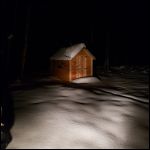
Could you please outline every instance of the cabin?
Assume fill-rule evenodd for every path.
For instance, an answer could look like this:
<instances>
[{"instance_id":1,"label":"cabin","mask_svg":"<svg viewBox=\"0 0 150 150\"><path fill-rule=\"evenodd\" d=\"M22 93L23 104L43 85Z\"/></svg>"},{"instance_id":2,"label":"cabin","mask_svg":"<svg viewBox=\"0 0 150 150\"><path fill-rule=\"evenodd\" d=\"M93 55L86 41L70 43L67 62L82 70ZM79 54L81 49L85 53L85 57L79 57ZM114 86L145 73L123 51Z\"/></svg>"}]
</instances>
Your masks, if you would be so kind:
<instances>
[{"instance_id":1,"label":"cabin","mask_svg":"<svg viewBox=\"0 0 150 150\"><path fill-rule=\"evenodd\" d=\"M66 81L70 82L73 80L84 77L88 77L93 76L93 60L95 60L95 58L88 49L87 49L85 44L83 43L79 43L66 48L63 48L59 50L54 55L50 57L50 66L52 75L64 81Z\"/></svg>"}]
</instances>

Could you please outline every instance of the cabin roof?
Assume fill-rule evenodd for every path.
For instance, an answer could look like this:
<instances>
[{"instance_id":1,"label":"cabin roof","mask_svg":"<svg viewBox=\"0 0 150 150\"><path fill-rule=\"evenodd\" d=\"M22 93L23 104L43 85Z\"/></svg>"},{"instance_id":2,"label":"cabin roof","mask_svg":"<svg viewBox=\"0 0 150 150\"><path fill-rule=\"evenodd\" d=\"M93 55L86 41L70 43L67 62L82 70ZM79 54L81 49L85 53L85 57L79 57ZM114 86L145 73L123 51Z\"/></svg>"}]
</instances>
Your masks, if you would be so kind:
<instances>
[{"instance_id":1,"label":"cabin roof","mask_svg":"<svg viewBox=\"0 0 150 150\"><path fill-rule=\"evenodd\" d=\"M52 60L70 60L76 56L83 48L86 48L86 45L83 43L78 43L80 44L76 44L66 48L61 48L63 49L58 50L58 52L57 52L51 57L49 58ZM88 51L89 54L94 58L95 58L92 54Z\"/></svg>"}]
</instances>

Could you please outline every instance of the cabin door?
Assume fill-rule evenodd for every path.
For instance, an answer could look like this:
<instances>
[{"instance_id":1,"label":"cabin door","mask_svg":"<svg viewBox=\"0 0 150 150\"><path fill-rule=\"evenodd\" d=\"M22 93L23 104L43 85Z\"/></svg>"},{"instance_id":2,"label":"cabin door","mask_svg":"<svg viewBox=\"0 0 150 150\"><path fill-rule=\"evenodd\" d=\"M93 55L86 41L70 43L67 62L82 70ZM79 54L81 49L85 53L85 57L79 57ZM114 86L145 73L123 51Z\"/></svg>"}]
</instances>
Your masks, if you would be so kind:
<instances>
[{"instance_id":1,"label":"cabin door","mask_svg":"<svg viewBox=\"0 0 150 150\"><path fill-rule=\"evenodd\" d=\"M87 76L87 57L85 56L83 56L83 61L82 59L83 63L82 71L83 73L83 77Z\"/></svg>"},{"instance_id":2,"label":"cabin door","mask_svg":"<svg viewBox=\"0 0 150 150\"><path fill-rule=\"evenodd\" d=\"M76 78L78 78L82 77L81 70L81 65L82 59L80 55L77 57L76 58Z\"/></svg>"},{"instance_id":3,"label":"cabin door","mask_svg":"<svg viewBox=\"0 0 150 150\"><path fill-rule=\"evenodd\" d=\"M79 78L87 76L87 57L85 56L78 56L76 59L76 78Z\"/></svg>"}]
</instances>

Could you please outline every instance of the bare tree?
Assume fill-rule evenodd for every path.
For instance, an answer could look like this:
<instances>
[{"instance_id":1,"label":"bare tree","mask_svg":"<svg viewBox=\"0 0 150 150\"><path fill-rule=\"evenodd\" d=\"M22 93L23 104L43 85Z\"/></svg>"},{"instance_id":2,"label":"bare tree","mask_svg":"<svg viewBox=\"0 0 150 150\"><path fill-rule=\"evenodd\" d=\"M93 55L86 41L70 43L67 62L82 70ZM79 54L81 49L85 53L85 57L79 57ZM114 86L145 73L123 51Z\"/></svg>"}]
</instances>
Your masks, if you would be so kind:
<instances>
[{"instance_id":1,"label":"bare tree","mask_svg":"<svg viewBox=\"0 0 150 150\"><path fill-rule=\"evenodd\" d=\"M25 66L27 53L28 47L28 40L29 34L30 20L31 8L31 4L29 1L27 4L27 10L26 21L25 32L25 36L24 41L25 39L24 43L24 47L22 51L21 67L20 77L21 81L23 79Z\"/></svg>"},{"instance_id":2,"label":"bare tree","mask_svg":"<svg viewBox=\"0 0 150 150\"><path fill-rule=\"evenodd\" d=\"M106 33L106 41L105 54L105 59L104 66L106 71L109 71L110 65L110 57L109 59L110 55L110 33L108 30Z\"/></svg>"}]
</instances>

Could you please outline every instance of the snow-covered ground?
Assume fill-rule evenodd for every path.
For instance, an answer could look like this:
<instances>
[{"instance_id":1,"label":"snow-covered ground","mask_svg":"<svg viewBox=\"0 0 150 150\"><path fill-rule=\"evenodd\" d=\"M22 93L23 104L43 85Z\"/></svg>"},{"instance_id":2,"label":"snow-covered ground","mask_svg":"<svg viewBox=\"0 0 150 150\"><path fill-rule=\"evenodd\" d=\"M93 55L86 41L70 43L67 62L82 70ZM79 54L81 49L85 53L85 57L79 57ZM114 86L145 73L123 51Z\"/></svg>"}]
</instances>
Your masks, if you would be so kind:
<instances>
[{"instance_id":1,"label":"snow-covered ground","mask_svg":"<svg viewBox=\"0 0 150 150\"><path fill-rule=\"evenodd\" d=\"M149 148L149 97L148 72L120 72L115 71L108 74L101 74L99 79L94 77L79 79L71 83L60 83L44 80L44 84L36 84L36 86L31 86L24 88L16 89L12 92L15 102L15 112L16 116L15 120L15 124L12 129L13 140L12 141L7 148L10 149L47 149L56 148L61 149L72 148L70 149L79 148L95 149L108 148L116 149L119 148Z\"/></svg>"}]
</instances>

